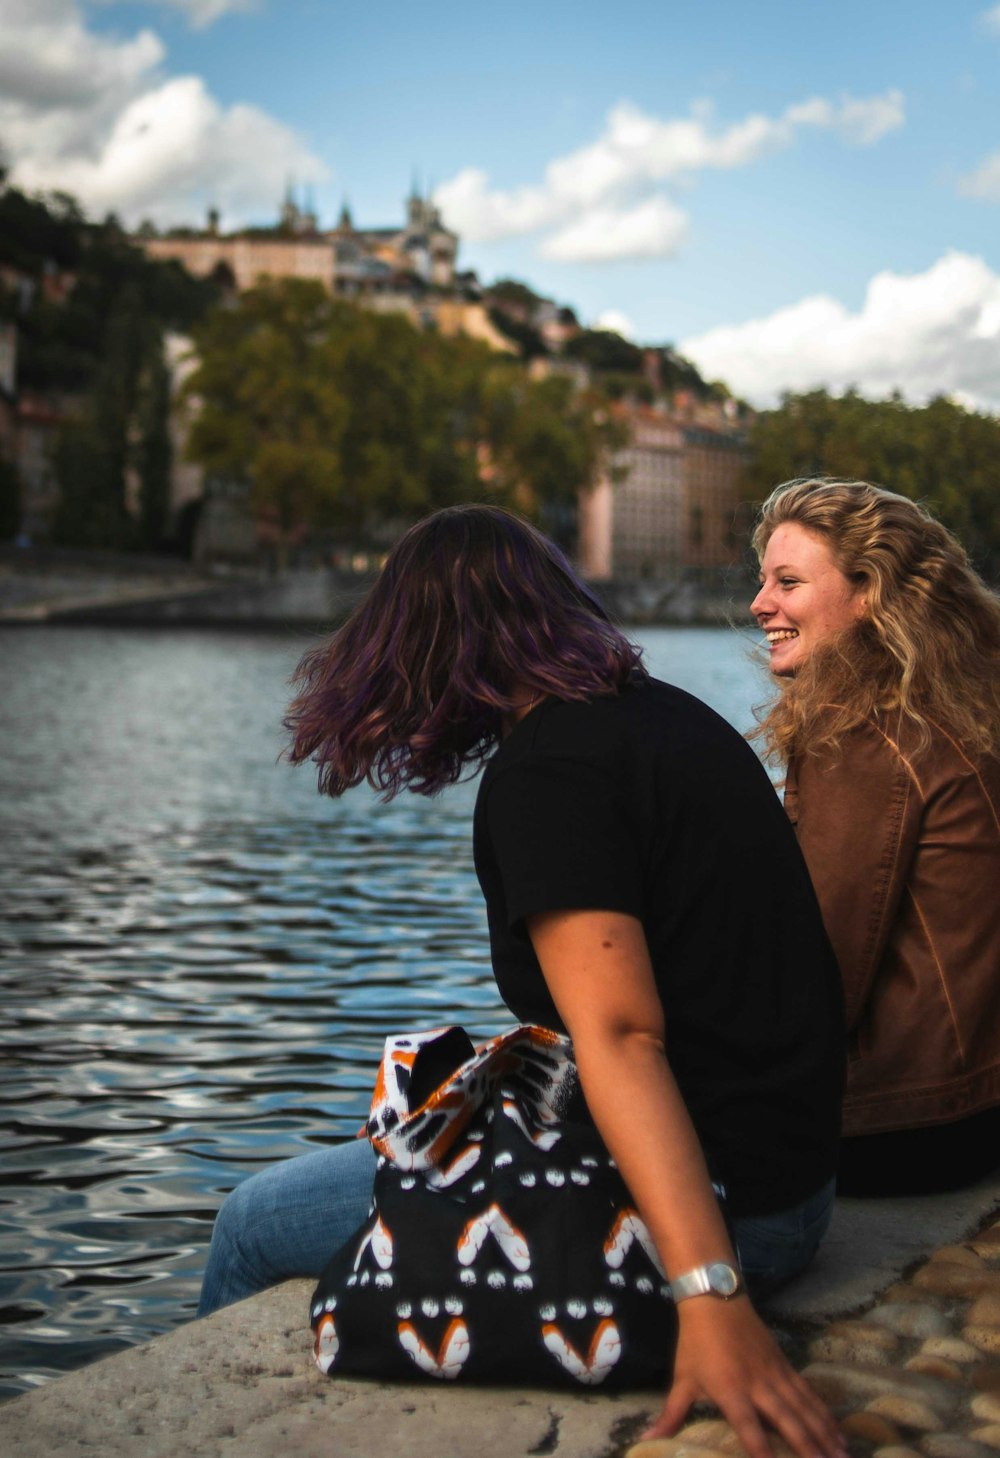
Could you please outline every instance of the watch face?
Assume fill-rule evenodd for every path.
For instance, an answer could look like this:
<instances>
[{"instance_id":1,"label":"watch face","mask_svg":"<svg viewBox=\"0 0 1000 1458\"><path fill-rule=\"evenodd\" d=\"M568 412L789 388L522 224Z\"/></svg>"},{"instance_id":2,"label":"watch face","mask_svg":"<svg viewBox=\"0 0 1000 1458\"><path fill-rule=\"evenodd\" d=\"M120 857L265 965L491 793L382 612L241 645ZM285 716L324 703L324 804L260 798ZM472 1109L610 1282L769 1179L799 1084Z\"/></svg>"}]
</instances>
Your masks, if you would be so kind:
<instances>
[{"instance_id":1,"label":"watch face","mask_svg":"<svg viewBox=\"0 0 1000 1458\"><path fill-rule=\"evenodd\" d=\"M738 1273L728 1264L722 1262L709 1265L707 1273L710 1289L717 1294L723 1297L731 1297L738 1292L740 1285Z\"/></svg>"}]
</instances>

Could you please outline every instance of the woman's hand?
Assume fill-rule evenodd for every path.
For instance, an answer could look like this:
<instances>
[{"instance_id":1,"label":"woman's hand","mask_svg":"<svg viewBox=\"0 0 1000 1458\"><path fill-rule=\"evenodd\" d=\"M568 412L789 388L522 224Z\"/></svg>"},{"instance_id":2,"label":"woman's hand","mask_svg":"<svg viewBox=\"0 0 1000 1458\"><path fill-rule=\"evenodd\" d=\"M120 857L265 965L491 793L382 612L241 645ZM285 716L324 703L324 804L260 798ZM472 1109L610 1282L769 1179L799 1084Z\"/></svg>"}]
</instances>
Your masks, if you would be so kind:
<instances>
[{"instance_id":1,"label":"woman's hand","mask_svg":"<svg viewBox=\"0 0 1000 1458\"><path fill-rule=\"evenodd\" d=\"M801 1458L845 1458L846 1446L832 1415L804 1380L790 1365L745 1295L728 1302L704 1295L678 1304L679 1333L673 1382L659 1417L643 1435L644 1439L674 1435L681 1427L693 1403L704 1400L716 1405L751 1458L770 1458L772 1451L763 1423L768 1423Z\"/></svg>"}]
</instances>

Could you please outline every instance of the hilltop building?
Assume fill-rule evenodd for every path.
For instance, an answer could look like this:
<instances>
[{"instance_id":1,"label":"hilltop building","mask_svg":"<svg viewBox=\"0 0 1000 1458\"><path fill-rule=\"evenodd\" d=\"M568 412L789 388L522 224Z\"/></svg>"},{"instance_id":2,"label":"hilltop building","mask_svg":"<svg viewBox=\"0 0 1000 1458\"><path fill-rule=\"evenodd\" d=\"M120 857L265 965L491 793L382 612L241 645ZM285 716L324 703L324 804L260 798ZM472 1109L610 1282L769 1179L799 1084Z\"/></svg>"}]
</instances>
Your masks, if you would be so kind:
<instances>
[{"instance_id":1,"label":"hilltop building","mask_svg":"<svg viewBox=\"0 0 1000 1458\"><path fill-rule=\"evenodd\" d=\"M351 297L410 289L419 285L445 290L455 289L458 236L446 228L434 203L414 190L406 201L403 225L369 228L356 228L350 206L345 201L335 227L323 230L310 203L300 207L289 187L274 226L241 228L231 233L220 233L218 211L210 209L205 229L174 229L160 236L147 224L134 238L151 258L179 261L196 276L222 275L240 292L250 288L264 276L317 278L335 293Z\"/></svg>"},{"instance_id":2,"label":"hilltop building","mask_svg":"<svg viewBox=\"0 0 1000 1458\"><path fill-rule=\"evenodd\" d=\"M349 204L345 201L335 227L323 230L310 203L299 206L290 187L282 204L276 225L241 229L229 234L220 233L218 211L210 209L205 229L175 229L161 236L147 224L132 239L153 259L179 262L197 277L218 277L240 293L266 278L301 278L317 280L333 294L372 309L405 314L418 328L434 327L449 338L461 333L481 340L499 352L516 353L518 347L491 322L475 275L456 272L459 237L443 224L438 208L414 188L406 201L403 225L370 228L356 227Z\"/></svg>"}]
</instances>

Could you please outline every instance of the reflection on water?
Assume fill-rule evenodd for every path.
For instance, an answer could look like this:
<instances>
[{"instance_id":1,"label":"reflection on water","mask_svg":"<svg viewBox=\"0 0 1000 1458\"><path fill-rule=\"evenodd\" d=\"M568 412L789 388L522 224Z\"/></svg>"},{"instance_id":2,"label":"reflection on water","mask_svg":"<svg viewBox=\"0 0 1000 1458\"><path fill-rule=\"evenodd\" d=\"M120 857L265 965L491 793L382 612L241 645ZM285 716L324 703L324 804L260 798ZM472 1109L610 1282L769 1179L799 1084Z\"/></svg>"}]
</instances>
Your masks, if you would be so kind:
<instances>
[{"instance_id":1,"label":"reflection on water","mask_svg":"<svg viewBox=\"0 0 1000 1458\"><path fill-rule=\"evenodd\" d=\"M0 1127L0 1394L7 1395L165 1330L193 1314L205 1248L219 1200L242 1176L270 1161L353 1135L366 1114L374 1065L387 1032L455 1020L484 1035L511 1021L493 988L468 834L475 787L461 784L432 801L409 795L385 807L364 787L333 803L318 797L312 772L278 763L286 680L304 644L279 636L51 629L0 631L0 726L5 750L0 778L4 826L0 855L0 1013L4 1115ZM649 666L705 698L743 729L761 688L738 638L721 630L645 630Z\"/></svg>"}]
</instances>

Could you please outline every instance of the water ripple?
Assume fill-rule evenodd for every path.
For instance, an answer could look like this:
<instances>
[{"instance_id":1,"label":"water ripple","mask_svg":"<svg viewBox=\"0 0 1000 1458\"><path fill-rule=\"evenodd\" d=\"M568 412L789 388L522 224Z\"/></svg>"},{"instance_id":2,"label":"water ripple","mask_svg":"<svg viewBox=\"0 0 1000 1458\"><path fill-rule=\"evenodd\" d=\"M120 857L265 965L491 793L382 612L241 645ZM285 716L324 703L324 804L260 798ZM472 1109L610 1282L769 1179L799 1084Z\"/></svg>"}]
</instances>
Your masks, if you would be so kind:
<instances>
[{"instance_id":1,"label":"water ripple","mask_svg":"<svg viewBox=\"0 0 1000 1458\"><path fill-rule=\"evenodd\" d=\"M0 1127L0 1395L10 1394L167 1329L192 1315L212 1220L223 1194L246 1174L274 1160L353 1136L364 1117L382 1039L403 1027L458 1021L483 1036L511 1021L498 1003L487 960L485 922L471 863L468 826L475 787L462 785L431 802L413 796L383 807L363 788L334 804L317 798L310 774L277 762L285 680L302 646L274 637L46 629L44 633L0 632L0 730L11 751L0 773L6 828L0 849L0 1080L5 1108ZM716 634L663 635L662 649L691 660L686 683L732 714L752 697L730 640Z\"/></svg>"}]
</instances>

